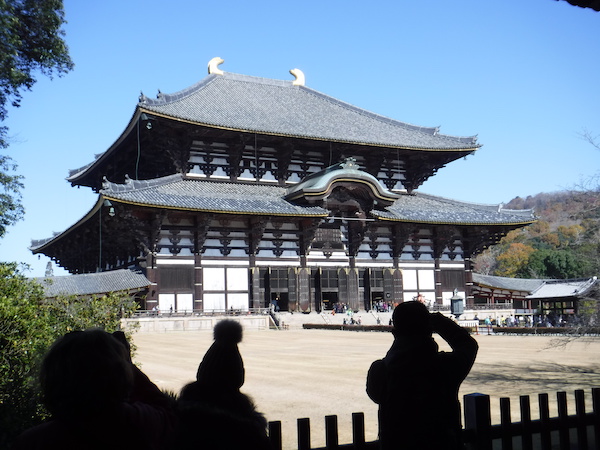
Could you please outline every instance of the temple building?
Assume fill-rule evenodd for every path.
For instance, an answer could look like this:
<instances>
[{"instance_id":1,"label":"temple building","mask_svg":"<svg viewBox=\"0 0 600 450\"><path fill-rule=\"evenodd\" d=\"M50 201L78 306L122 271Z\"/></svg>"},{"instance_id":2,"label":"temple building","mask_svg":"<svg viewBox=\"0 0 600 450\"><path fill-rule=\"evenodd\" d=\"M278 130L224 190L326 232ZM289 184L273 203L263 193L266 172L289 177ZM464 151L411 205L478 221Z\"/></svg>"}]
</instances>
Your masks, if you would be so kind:
<instances>
[{"instance_id":1,"label":"temple building","mask_svg":"<svg viewBox=\"0 0 600 450\"><path fill-rule=\"evenodd\" d=\"M569 321L580 313L581 302L593 298L598 281L596 276L587 278L575 279L524 279L493 276L474 273L472 290L475 306L484 306L490 310L494 308L500 308L513 309L515 316L537 316L539 320L548 320L553 326L557 326L557 320Z\"/></svg>"},{"instance_id":2,"label":"temple building","mask_svg":"<svg viewBox=\"0 0 600 450\"><path fill-rule=\"evenodd\" d=\"M195 85L174 94L159 93L155 99L141 95L132 118L114 144L85 167L72 171L67 179L74 186L86 186L99 194L90 211L70 228L50 238L32 242L32 253L43 253L73 274L92 273L128 269L142 270L150 283L144 309L201 311L246 310L274 305L283 311L321 311L342 303L353 309L370 309L374 302L399 303L419 296L434 304L448 304L455 291L473 305L471 259L508 232L536 221L531 210L506 210L500 205L472 204L419 193L418 188L445 165L475 152L480 146L474 137L459 137L442 134L439 129L411 125L367 111L306 87L303 72L291 69L294 80L276 80L223 72L217 57L209 63L209 75Z\"/></svg>"}]
</instances>

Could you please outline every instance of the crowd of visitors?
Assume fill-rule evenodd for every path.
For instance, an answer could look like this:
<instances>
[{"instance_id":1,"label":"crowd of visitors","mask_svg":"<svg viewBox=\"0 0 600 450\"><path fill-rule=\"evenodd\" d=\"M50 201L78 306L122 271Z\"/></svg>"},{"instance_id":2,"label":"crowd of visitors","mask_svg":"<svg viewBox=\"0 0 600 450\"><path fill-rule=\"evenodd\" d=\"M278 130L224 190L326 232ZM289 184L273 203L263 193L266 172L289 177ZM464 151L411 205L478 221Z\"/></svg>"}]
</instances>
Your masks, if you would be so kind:
<instances>
[{"instance_id":1,"label":"crowd of visitors","mask_svg":"<svg viewBox=\"0 0 600 450\"><path fill-rule=\"evenodd\" d=\"M507 327L560 327L581 325L583 322L578 316L574 315L569 316L568 319L561 315L551 314L546 315L538 315L508 316L500 315L500 317L487 316L483 321L484 325L488 326ZM473 320L479 320L481 326L481 321L476 315Z\"/></svg>"},{"instance_id":2,"label":"crowd of visitors","mask_svg":"<svg viewBox=\"0 0 600 450\"><path fill-rule=\"evenodd\" d=\"M266 450L272 448L267 433L267 422L250 397L240 391L245 379L244 362L237 346L243 336L241 323L223 319L213 330L214 341L199 364L195 381L185 386L178 395L163 393L131 360L130 346L122 331L111 334L99 329L71 332L56 341L44 357L40 377L43 400L52 417L49 421L23 432L13 443L13 450L84 450L109 449L190 450L194 449L223 450L239 449ZM382 449L456 450L461 447L461 419L457 395L459 386L470 370L477 352L477 342L452 320L438 313L430 314L422 302L405 302L396 307L393 313L394 343L384 358L373 363L367 374L367 394L379 405L380 443ZM440 352L431 335L437 332L452 348L453 352ZM441 380L436 374L445 373Z\"/></svg>"}]
</instances>

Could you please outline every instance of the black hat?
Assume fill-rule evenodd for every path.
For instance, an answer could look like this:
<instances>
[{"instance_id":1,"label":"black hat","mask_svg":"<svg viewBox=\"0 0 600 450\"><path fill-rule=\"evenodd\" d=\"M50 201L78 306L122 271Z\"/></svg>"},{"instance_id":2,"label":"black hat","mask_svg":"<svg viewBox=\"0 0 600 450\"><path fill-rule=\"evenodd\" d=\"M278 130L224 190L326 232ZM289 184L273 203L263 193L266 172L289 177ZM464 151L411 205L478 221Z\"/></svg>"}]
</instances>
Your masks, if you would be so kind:
<instances>
[{"instance_id":1,"label":"black hat","mask_svg":"<svg viewBox=\"0 0 600 450\"><path fill-rule=\"evenodd\" d=\"M208 350L199 366L197 373L197 381L201 384L224 390L237 390L244 384L245 372L242 358L237 345L242 339L243 332L241 324L233 320L223 320L215 325L213 334L215 341Z\"/></svg>"}]
</instances>

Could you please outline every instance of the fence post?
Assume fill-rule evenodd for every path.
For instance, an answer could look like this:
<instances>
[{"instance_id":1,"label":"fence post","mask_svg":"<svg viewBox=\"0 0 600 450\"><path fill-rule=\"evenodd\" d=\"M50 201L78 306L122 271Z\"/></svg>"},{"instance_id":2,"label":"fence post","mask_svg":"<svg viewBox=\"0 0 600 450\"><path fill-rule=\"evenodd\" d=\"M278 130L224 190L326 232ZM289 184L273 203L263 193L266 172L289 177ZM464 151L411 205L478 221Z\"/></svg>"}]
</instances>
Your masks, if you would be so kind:
<instances>
[{"instance_id":1,"label":"fence post","mask_svg":"<svg viewBox=\"0 0 600 450\"><path fill-rule=\"evenodd\" d=\"M281 421L273 421L268 423L269 441L273 450L282 450L282 438L281 425Z\"/></svg>"},{"instance_id":2,"label":"fence post","mask_svg":"<svg viewBox=\"0 0 600 450\"><path fill-rule=\"evenodd\" d=\"M353 443L356 450L362 450L365 446L365 432L364 413L360 412L358 413L352 413L352 423Z\"/></svg>"},{"instance_id":3,"label":"fence post","mask_svg":"<svg viewBox=\"0 0 600 450\"><path fill-rule=\"evenodd\" d=\"M539 403L539 410L541 426L540 430L541 448L543 450L551 450L551 433L550 429L549 408L549 397L547 393L543 393L538 395Z\"/></svg>"},{"instance_id":4,"label":"fence post","mask_svg":"<svg viewBox=\"0 0 600 450\"><path fill-rule=\"evenodd\" d=\"M585 397L584 390L575 390L576 413L577 421L577 442L578 448L584 449L588 449L587 429L586 418Z\"/></svg>"},{"instance_id":5,"label":"fence post","mask_svg":"<svg viewBox=\"0 0 600 450\"><path fill-rule=\"evenodd\" d=\"M465 429L470 436L468 441L471 445L469 447L475 450L492 450L491 427L491 422L490 399L489 395L477 393L464 395L465 421Z\"/></svg>"},{"instance_id":6,"label":"fence post","mask_svg":"<svg viewBox=\"0 0 600 450\"><path fill-rule=\"evenodd\" d=\"M559 448L562 450L569 450L570 446L570 440L568 424L568 414L567 397L565 391L558 391L557 394L558 418L559 418Z\"/></svg>"},{"instance_id":7,"label":"fence post","mask_svg":"<svg viewBox=\"0 0 600 450\"><path fill-rule=\"evenodd\" d=\"M325 417L326 446L327 450L337 450L339 442L338 441L338 424L336 415L329 415Z\"/></svg>"},{"instance_id":8,"label":"fence post","mask_svg":"<svg viewBox=\"0 0 600 450\"><path fill-rule=\"evenodd\" d=\"M310 450L311 446L310 437L310 418L297 418L298 438L298 450Z\"/></svg>"},{"instance_id":9,"label":"fence post","mask_svg":"<svg viewBox=\"0 0 600 450\"><path fill-rule=\"evenodd\" d=\"M531 411L530 399L529 395L520 396L520 407L522 430L521 434L521 438L522 446L523 450L533 450L532 426Z\"/></svg>"},{"instance_id":10,"label":"fence post","mask_svg":"<svg viewBox=\"0 0 600 450\"><path fill-rule=\"evenodd\" d=\"M596 450L600 450L600 388L592 388L592 396L593 414L594 436L595 446Z\"/></svg>"},{"instance_id":11,"label":"fence post","mask_svg":"<svg viewBox=\"0 0 600 450\"><path fill-rule=\"evenodd\" d=\"M510 398L502 397L504 398L500 398L501 429L502 450L513 450L512 433L512 422L510 406Z\"/></svg>"}]
</instances>

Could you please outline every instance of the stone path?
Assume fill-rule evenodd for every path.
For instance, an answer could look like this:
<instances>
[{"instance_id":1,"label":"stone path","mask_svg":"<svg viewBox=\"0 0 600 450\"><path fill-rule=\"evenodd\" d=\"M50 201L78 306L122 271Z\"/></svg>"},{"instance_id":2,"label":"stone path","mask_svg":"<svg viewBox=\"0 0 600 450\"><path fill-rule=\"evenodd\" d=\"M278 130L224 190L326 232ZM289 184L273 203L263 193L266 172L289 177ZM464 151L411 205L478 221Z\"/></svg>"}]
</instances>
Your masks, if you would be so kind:
<instances>
[{"instance_id":1,"label":"stone path","mask_svg":"<svg viewBox=\"0 0 600 450\"><path fill-rule=\"evenodd\" d=\"M283 331L266 330L262 331L246 331L240 347L246 370L246 381L241 391L253 397L260 411L264 413L269 421L282 420L284 448L296 448L296 418L310 417L312 446L324 446L324 416L333 414L337 415L340 432L340 444L351 442L351 412L364 412L368 440L377 439L377 408L366 395L365 388L366 373L372 361L385 355L393 339L390 333L312 330L291 330ZM557 391L566 390L571 404L574 389L600 387L600 338L583 338L566 345L557 345L557 338L537 336L494 336L481 335L475 336L481 346L474 368L462 387L459 395L476 392L488 394L492 397L492 415L498 417L498 399L505 396L512 398L513 420L518 420L518 396L527 394L549 393L553 401ZM188 382L193 381L199 362L213 341L211 330L198 332L140 333L133 338L137 348L136 360L148 376L162 388L177 391ZM556 415L556 405L551 403L551 415ZM531 405L537 405L537 397L531 397Z\"/></svg>"}]
</instances>

